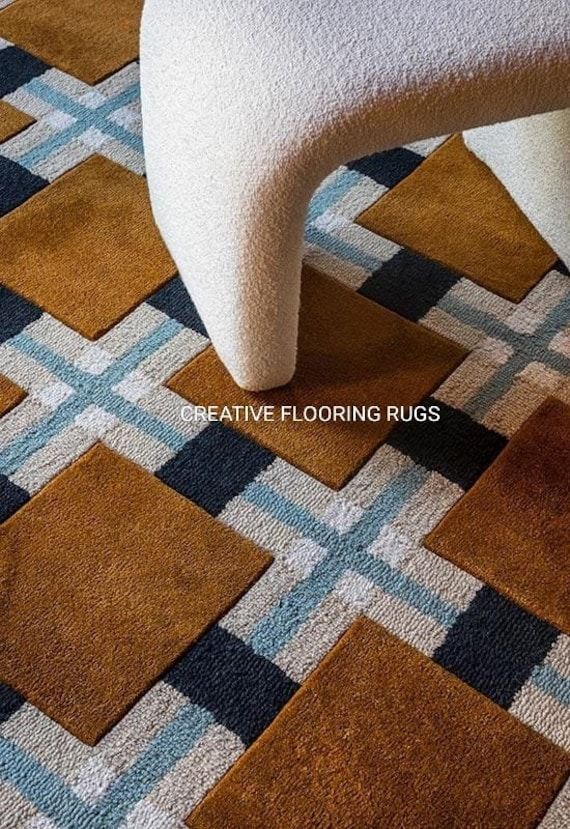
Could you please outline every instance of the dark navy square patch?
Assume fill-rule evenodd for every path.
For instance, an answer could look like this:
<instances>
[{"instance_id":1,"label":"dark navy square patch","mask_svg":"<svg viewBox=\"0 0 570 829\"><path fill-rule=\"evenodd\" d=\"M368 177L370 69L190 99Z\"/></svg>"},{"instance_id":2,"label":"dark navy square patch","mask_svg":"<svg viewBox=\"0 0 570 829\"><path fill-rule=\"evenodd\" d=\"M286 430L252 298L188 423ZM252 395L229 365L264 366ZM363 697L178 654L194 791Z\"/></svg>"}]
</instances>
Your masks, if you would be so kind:
<instances>
[{"instance_id":1,"label":"dark navy square patch","mask_svg":"<svg viewBox=\"0 0 570 829\"><path fill-rule=\"evenodd\" d=\"M218 626L213 626L184 656L165 676L165 680L195 703L213 713L217 721L236 733L246 745L251 744L271 722L299 686L277 666L270 661L258 655L240 639Z\"/></svg>"},{"instance_id":2,"label":"dark navy square patch","mask_svg":"<svg viewBox=\"0 0 570 829\"><path fill-rule=\"evenodd\" d=\"M402 147L372 154L347 164L347 167L371 178L381 185L390 188L395 186L418 167L424 160L424 156Z\"/></svg>"},{"instance_id":3,"label":"dark navy square patch","mask_svg":"<svg viewBox=\"0 0 570 829\"><path fill-rule=\"evenodd\" d=\"M12 482L5 475L0 475L0 522L7 519L29 500L29 493Z\"/></svg>"},{"instance_id":4,"label":"dark navy square patch","mask_svg":"<svg viewBox=\"0 0 570 829\"><path fill-rule=\"evenodd\" d=\"M460 277L456 273L441 265L420 255L403 249L396 254L369 277L359 289L359 293L389 309L413 321L418 321L457 283Z\"/></svg>"},{"instance_id":5,"label":"dark navy square patch","mask_svg":"<svg viewBox=\"0 0 570 829\"><path fill-rule=\"evenodd\" d=\"M505 708L509 707L516 693L528 679L534 667L543 661L558 636L558 631L548 623L539 619L488 587L483 587L477 593L468 608L460 615L433 657L436 662Z\"/></svg>"},{"instance_id":6,"label":"dark navy square patch","mask_svg":"<svg viewBox=\"0 0 570 829\"><path fill-rule=\"evenodd\" d=\"M22 204L31 196L38 192L46 186L48 182L42 178L31 173L23 167L15 162L0 155L0 216L5 215Z\"/></svg>"},{"instance_id":7,"label":"dark navy square patch","mask_svg":"<svg viewBox=\"0 0 570 829\"><path fill-rule=\"evenodd\" d=\"M4 342L17 334L30 323L39 318L42 313L41 309L17 294L0 284L0 342Z\"/></svg>"},{"instance_id":8,"label":"dark navy square patch","mask_svg":"<svg viewBox=\"0 0 570 829\"><path fill-rule=\"evenodd\" d=\"M427 469L436 471L465 490L470 488L506 445L506 438L478 423L463 412L429 397L424 405L438 405L440 412L440 421L425 423L415 421L399 423L390 434L388 443Z\"/></svg>"},{"instance_id":9,"label":"dark navy square patch","mask_svg":"<svg viewBox=\"0 0 570 829\"><path fill-rule=\"evenodd\" d=\"M168 282L147 299L147 303L162 311L182 324L196 331L204 336L208 337L205 327L180 277L176 276Z\"/></svg>"},{"instance_id":10,"label":"dark navy square patch","mask_svg":"<svg viewBox=\"0 0 570 829\"><path fill-rule=\"evenodd\" d=\"M0 98L14 91L34 78L42 74L51 67L16 46L10 46L0 50Z\"/></svg>"},{"instance_id":11,"label":"dark navy square patch","mask_svg":"<svg viewBox=\"0 0 570 829\"><path fill-rule=\"evenodd\" d=\"M157 477L193 501L214 516L218 515L230 500L244 490L249 483L276 458L272 453L235 431L215 422L206 427L203 431L185 445L180 452L156 472Z\"/></svg>"}]
</instances>

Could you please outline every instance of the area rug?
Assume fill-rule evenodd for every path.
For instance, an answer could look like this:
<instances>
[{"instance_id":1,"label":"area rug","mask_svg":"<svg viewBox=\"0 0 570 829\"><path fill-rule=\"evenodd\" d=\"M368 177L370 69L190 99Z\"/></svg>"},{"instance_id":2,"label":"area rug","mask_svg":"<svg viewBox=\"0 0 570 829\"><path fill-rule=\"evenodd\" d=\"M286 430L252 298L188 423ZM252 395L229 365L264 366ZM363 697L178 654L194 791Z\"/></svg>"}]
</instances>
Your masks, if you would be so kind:
<instances>
[{"instance_id":1,"label":"area rug","mask_svg":"<svg viewBox=\"0 0 570 829\"><path fill-rule=\"evenodd\" d=\"M288 390L249 396L232 385L153 225L145 184L136 54L139 2L89 4L0 1L0 169L0 826L9 829L181 829L277 829L478 826L488 829L561 829L568 825L570 754L570 486L570 276L483 165L473 159L458 136L432 139L350 162L325 179L311 203L307 220L299 372ZM258 407L288 408L287 418L261 421L253 414ZM222 414L225 406L252 414L234 422ZM357 411L377 407L384 417L360 420ZM295 418L295 412L316 409L331 416ZM213 419L196 416L210 406L218 412Z\"/></svg>"}]
</instances>

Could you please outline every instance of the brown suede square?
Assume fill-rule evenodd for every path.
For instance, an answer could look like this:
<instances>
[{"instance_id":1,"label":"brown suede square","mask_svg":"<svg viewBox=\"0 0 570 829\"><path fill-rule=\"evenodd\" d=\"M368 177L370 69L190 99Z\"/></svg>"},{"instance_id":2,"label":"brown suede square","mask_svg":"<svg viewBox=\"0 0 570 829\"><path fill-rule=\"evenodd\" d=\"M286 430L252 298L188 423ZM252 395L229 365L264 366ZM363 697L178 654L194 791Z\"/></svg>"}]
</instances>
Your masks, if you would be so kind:
<instances>
[{"instance_id":1,"label":"brown suede square","mask_svg":"<svg viewBox=\"0 0 570 829\"><path fill-rule=\"evenodd\" d=\"M100 156L94 156L62 176L0 220L0 282L24 296L88 338L96 339L147 296L174 275L175 267L153 223L145 179Z\"/></svg>"},{"instance_id":2,"label":"brown suede square","mask_svg":"<svg viewBox=\"0 0 570 829\"><path fill-rule=\"evenodd\" d=\"M551 397L525 422L493 464L425 539L428 547L489 584L535 614L570 634L570 407Z\"/></svg>"},{"instance_id":3,"label":"brown suede square","mask_svg":"<svg viewBox=\"0 0 570 829\"><path fill-rule=\"evenodd\" d=\"M0 621L0 678L83 741L93 745L184 650L238 599L270 563L269 555L216 520L144 470L98 444L61 473L0 527L0 587L3 612Z\"/></svg>"},{"instance_id":4,"label":"brown suede square","mask_svg":"<svg viewBox=\"0 0 570 829\"><path fill-rule=\"evenodd\" d=\"M557 257L488 168L468 150L460 136L455 136L436 150L414 171L359 216L358 223L379 234L459 272L492 291L514 301L520 301L556 261Z\"/></svg>"},{"instance_id":5,"label":"brown suede square","mask_svg":"<svg viewBox=\"0 0 570 829\"><path fill-rule=\"evenodd\" d=\"M94 84L136 58L138 54L138 39L142 0L46 0L18 0L0 12L0 31L4 37L49 64L79 78L89 84Z\"/></svg>"},{"instance_id":6,"label":"brown suede square","mask_svg":"<svg viewBox=\"0 0 570 829\"><path fill-rule=\"evenodd\" d=\"M33 118L10 105L7 101L0 100L0 143L12 137L34 122Z\"/></svg>"},{"instance_id":7,"label":"brown suede square","mask_svg":"<svg viewBox=\"0 0 570 829\"><path fill-rule=\"evenodd\" d=\"M0 374L0 416L5 414L20 402L25 396L25 392L18 386L2 374Z\"/></svg>"},{"instance_id":8,"label":"brown suede square","mask_svg":"<svg viewBox=\"0 0 570 829\"><path fill-rule=\"evenodd\" d=\"M568 755L423 655L365 618L356 622L267 729L186 820L190 829L308 829L313 826L340 829L438 829L456 827L484 829L529 829L535 827L567 775L570 765Z\"/></svg>"}]
</instances>

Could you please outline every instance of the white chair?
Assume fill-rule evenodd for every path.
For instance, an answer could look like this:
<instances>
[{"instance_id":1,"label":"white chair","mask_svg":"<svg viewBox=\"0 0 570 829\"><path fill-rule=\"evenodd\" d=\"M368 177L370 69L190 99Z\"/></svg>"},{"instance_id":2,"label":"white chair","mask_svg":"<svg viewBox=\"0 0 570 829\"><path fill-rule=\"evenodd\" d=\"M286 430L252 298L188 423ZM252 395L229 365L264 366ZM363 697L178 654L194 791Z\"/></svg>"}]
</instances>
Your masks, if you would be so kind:
<instances>
[{"instance_id":1,"label":"white chair","mask_svg":"<svg viewBox=\"0 0 570 829\"><path fill-rule=\"evenodd\" d=\"M231 0L146 0L142 20L141 59L143 130L149 186L155 219L222 361L240 386L255 391L287 383L294 373L304 221L309 199L322 179L342 163L367 154L433 136L570 107L570 5L565 0ZM540 134L542 122L548 129L549 176L561 176L559 160L568 147L568 114L560 114L559 121L536 119L537 138L526 142L519 161L514 162L525 126L503 128L467 133L467 144L494 168L523 208L536 200L529 214L552 245L559 244L557 231L550 239L537 216L551 196L515 182L524 177L530 155L533 178L542 155ZM568 256L567 237L563 229L560 255ZM568 192L559 193L568 208ZM500 141L505 151L491 149Z\"/></svg>"}]
</instances>

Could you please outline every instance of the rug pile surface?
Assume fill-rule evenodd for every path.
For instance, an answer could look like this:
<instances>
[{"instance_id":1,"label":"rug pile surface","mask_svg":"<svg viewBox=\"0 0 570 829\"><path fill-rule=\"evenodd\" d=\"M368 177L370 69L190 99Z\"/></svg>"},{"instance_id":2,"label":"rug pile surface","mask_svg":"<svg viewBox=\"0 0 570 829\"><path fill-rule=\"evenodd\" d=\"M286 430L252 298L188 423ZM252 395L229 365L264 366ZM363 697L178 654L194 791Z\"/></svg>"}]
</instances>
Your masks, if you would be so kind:
<instances>
[{"instance_id":1,"label":"rug pile surface","mask_svg":"<svg viewBox=\"0 0 570 829\"><path fill-rule=\"evenodd\" d=\"M359 159L333 172L316 193L307 218L298 374L288 389L253 396L232 385L152 223L144 176L136 53L140 2L0 1L0 827L107 829L377 827L564 828L570 809L570 525L570 275L485 167L467 151L460 136L441 137ZM182 416L195 406L328 406L437 407L439 420L213 422Z\"/></svg>"}]
</instances>

